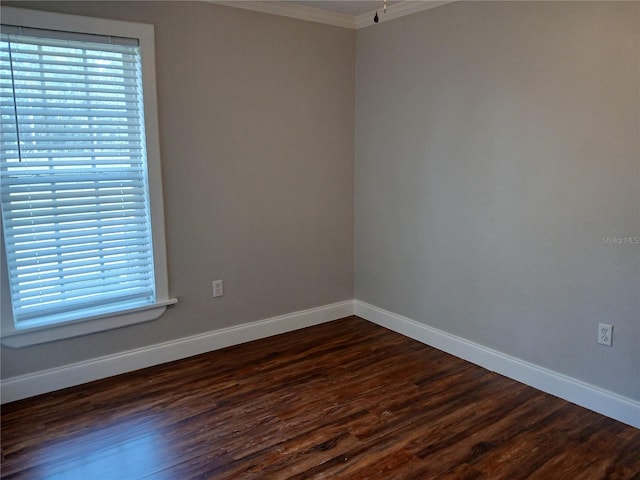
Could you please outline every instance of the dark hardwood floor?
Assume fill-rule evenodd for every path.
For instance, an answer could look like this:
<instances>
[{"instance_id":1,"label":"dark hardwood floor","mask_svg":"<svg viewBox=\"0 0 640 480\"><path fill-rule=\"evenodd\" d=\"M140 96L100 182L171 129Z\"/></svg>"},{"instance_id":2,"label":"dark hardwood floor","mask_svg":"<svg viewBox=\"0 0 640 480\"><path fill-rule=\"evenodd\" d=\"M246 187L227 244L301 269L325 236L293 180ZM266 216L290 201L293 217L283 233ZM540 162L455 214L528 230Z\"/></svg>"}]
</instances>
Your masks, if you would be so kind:
<instances>
[{"instance_id":1,"label":"dark hardwood floor","mask_svg":"<svg viewBox=\"0 0 640 480\"><path fill-rule=\"evenodd\" d=\"M250 478L261 479L572 479L640 479L640 431L488 371L357 318L353 317L4 405L1 417L2 479L72 479L165 480Z\"/></svg>"}]
</instances>

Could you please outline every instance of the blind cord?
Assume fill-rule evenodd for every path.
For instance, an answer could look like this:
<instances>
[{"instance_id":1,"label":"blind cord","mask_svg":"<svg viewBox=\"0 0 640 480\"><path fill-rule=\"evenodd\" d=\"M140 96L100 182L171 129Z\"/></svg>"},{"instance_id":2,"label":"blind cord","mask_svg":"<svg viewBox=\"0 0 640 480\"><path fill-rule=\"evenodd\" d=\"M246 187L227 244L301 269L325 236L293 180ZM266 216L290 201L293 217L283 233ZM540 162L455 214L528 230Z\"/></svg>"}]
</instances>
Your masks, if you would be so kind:
<instances>
[{"instance_id":1,"label":"blind cord","mask_svg":"<svg viewBox=\"0 0 640 480\"><path fill-rule=\"evenodd\" d=\"M18 160L22 164L20 134L18 113L17 108L16 93L14 75L13 61L12 54L12 43L10 39L8 41L8 48L9 58L11 77L11 82L13 99L13 103L16 128Z\"/></svg>"}]
</instances>

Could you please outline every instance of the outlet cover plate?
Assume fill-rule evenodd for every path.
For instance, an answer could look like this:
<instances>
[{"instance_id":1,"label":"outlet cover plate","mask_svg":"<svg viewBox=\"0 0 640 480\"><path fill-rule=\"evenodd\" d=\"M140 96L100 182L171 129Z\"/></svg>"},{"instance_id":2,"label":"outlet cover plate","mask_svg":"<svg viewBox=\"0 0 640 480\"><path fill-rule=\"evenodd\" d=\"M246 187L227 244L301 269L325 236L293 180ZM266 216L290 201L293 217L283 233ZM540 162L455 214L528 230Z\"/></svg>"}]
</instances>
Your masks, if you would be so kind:
<instances>
[{"instance_id":1,"label":"outlet cover plate","mask_svg":"<svg viewBox=\"0 0 640 480\"><path fill-rule=\"evenodd\" d=\"M212 282L213 290L213 297L215 298L220 297L224 295L223 284L223 280L216 280Z\"/></svg>"},{"instance_id":2,"label":"outlet cover plate","mask_svg":"<svg viewBox=\"0 0 640 480\"><path fill-rule=\"evenodd\" d=\"M612 340L613 326L609 324L599 323L598 328L598 339L597 337L598 344L609 346L612 346Z\"/></svg>"}]
</instances>

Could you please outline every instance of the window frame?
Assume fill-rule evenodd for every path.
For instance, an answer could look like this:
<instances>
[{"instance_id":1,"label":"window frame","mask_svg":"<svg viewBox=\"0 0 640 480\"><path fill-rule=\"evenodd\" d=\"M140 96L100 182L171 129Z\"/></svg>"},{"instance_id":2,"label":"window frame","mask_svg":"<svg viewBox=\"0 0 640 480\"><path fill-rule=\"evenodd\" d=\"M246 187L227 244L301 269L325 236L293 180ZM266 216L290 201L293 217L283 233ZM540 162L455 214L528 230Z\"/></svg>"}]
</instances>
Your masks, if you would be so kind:
<instances>
[{"instance_id":1,"label":"window frame","mask_svg":"<svg viewBox=\"0 0 640 480\"><path fill-rule=\"evenodd\" d=\"M3 24L87 34L138 38L141 55L148 179L156 295L156 303L147 306L65 322L34 327L17 327L14 323L8 281L8 273L4 243L4 231L0 223L1 240L0 245L0 313L1 343L9 347L16 348L94 333L153 320L163 314L168 305L176 304L177 299L169 297L160 152L155 71L154 25L55 13L10 7L0 7Z\"/></svg>"}]
</instances>

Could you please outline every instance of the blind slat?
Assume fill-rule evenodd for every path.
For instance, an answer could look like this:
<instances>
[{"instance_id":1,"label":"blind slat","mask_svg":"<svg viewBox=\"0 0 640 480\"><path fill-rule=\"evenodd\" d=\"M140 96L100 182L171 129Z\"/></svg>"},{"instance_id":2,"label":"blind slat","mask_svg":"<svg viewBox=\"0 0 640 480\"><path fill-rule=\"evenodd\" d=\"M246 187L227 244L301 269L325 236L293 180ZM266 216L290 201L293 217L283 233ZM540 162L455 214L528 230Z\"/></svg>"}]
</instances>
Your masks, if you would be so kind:
<instances>
[{"instance_id":1,"label":"blind slat","mask_svg":"<svg viewBox=\"0 0 640 480\"><path fill-rule=\"evenodd\" d=\"M11 212L23 210L36 210L40 211L44 209L55 208L88 208L92 206L107 205L121 205L133 203L144 203L144 197L139 194L126 194L124 195L116 195L95 197L93 201L91 198L87 198L44 200L30 199L20 202L13 199L14 207Z\"/></svg>"},{"instance_id":2,"label":"blind slat","mask_svg":"<svg viewBox=\"0 0 640 480\"><path fill-rule=\"evenodd\" d=\"M28 105L48 106L46 105L57 104L64 102L64 104L82 104L88 100L93 104L104 102L125 102L128 93L116 92L107 91L102 93L110 93L110 95L101 94L83 95L77 95L73 96L66 94L55 94L48 91L46 97L43 96L47 103L42 102L43 98L38 98L37 93L42 89L32 88L31 93L32 97L28 99L21 99L15 102L18 106ZM0 106L13 106L14 100L7 98L0 99ZM135 90L131 90L128 95L135 94Z\"/></svg>"},{"instance_id":3,"label":"blind slat","mask_svg":"<svg viewBox=\"0 0 640 480\"><path fill-rule=\"evenodd\" d=\"M24 289L25 294L29 291L46 288L69 289L71 285L94 278L103 278L106 282L110 278L122 276L128 276L138 272L143 272L147 274L151 271L148 265L148 258L143 255L139 255L136 259L126 263L126 265L119 264L110 266L104 264L99 264L95 261L92 263L87 263L84 269L81 265L75 266L70 266L36 272L18 276L11 281L16 285L20 285ZM61 277L65 277L65 282L60 282ZM56 279L55 283L50 281Z\"/></svg>"},{"instance_id":4,"label":"blind slat","mask_svg":"<svg viewBox=\"0 0 640 480\"><path fill-rule=\"evenodd\" d=\"M44 96L40 93L44 90L48 93L46 98L52 101L62 99L76 100L89 95L90 97L95 94L107 94L116 98L129 95L136 95L135 85L132 86L120 85L117 88L100 85L88 86L83 84L75 85L71 89L69 85L60 85L59 87L48 85L44 88L40 85L21 84L19 88L15 88L16 92L23 96L28 95L32 98L40 99ZM0 76L0 91L3 95L12 93L14 89L11 78L4 78Z\"/></svg>"},{"instance_id":5,"label":"blind slat","mask_svg":"<svg viewBox=\"0 0 640 480\"><path fill-rule=\"evenodd\" d=\"M21 72L17 72L11 77L13 82L20 82L20 87L23 88L33 87L34 85L43 86L57 85L58 86L64 86L70 89L73 89L75 85L81 86L87 84L86 80L67 76L60 75L59 77L44 76L40 77L19 73ZM103 88L106 86L112 86L117 92L119 88L123 88L134 86L133 79L123 78L122 81L112 80L107 80L106 77L95 83Z\"/></svg>"},{"instance_id":6,"label":"blind slat","mask_svg":"<svg viewBox=\"0 0 640 480\"><path fill-rule=\"evenodd\" d=\"M90 221L102 219L138 217L146 216L145 204L126 206L122 208L104 207L100 209L82 210L73 210L70 212L60 212L34 213L30 215L18 214L10 213L5 220L9 225L17 227L44 224L51 224L55 223L60 225L70 223L80 226L80 222Z\"/></svg>"},{"instance_id":7,"label":"blind slat","mask_svg":"<svg viewBox=\"0 0 640 480\"><path fill-rule=\"evenodd\" d=\"M31 119L28 124L20 123L20 131L28 135L36 135L46 130L46 126L54 126L58 128L62 125L83 127L81 132L89 131L83 128L93 128L99 131L101 126L116 126L122 129L127 128L129 125L134 126L140 126L136 119L129 118L117 120L110 120L105 118L101 119L80 120L70 119L65 119L61 124L61 119L53 119Z\"/></svg>"},{"instance_id":8,"label":"blind slat","mask_svg":"<svg viewBox=\"0 0 640 480\"><path fill-rule=\"evenodd\" d=\"M74 186L75 182L84 183L93 180L95 183L92 188L99 187L102 182L120 182L135 181L140 178L139 173L140 169L135 169L136 171L119 171L115 172L105 169L98 173L85 173L71 174L63 173L65 170L59 170L60 173L55 172L51 173L42 173L38 172L30 174L27 170L22 174L10 171L3 171L0 177L3 180L10 181L12 185L29 185L48 184L53 185L50 189L56 191L56 185L60 184L61 189L66 190Z\"/></svg>"},{"instance_id":9,"label":"blind slat","mask_svg":"<svg viewBox=\"0 0 640 480\"><path fill-rule=\"evenodd\" d=\"M117 180L113 181L98 181L78 183L62 185L57 185L55 189L56 196L62 196L66 192L71 196L80 197L84 195L89 195L96 192L98 189L103 192L113 192L119 189L123 190L144 187L144 182L140 179L136 180L122 181ZM51 185L17 185L9 191L4 191L1 197L3 202L10 201L14 198L18 198L17 194L23 193L27 194L31 192L34 196L39 195L44 196L49 195L52 190Z\"/></svg>"},{"instance_id":10,"label":"blind slat","mask_svg":"<svg viewBox=\"0 0 640 480\"><path fill-rule=\"evenodd\" d=\"M96 255L110 254L113 252L124 252L129 253L147 250L139 248L146 245L146 239L143 234L138 237L127 236L125 240L105 240L97 237L94 241L88 241L85 239L73 239L67 243L58 241L34 244L33 243L18 245L14 248L7 251L7 256L16 255L16 252L36 248L40 251L39 260L43 262L48 258L55 258L65 262L84 259L91 251ZM21 267L27 266L22 262ZM35 262L32 257L30 261Z\"/></svg>"},{"instance_id":11,"label":"blind slat","mask_svg":"<svg viewBox=\"0 0 640 480\"><path fill-rule=\"evenodd\" d=\"M86 240L88 244L94 241L103 241L103 239L124 238L133 241L138 238L142 238L147 239L146 224L136 224L134 225L124 225L107 226L90 230L83 232L77 232L72 236L67 236L66 232L59 232L55 231L51 232L36 234L30 233L18 234L14 236L15 242L7 247L6 251L11 253L24 248L25 243L34 247L39 246L43 248L48 248L53 245L63 248L69 245L76 245L81 239Z\"/></svg>"}]
</instances>

